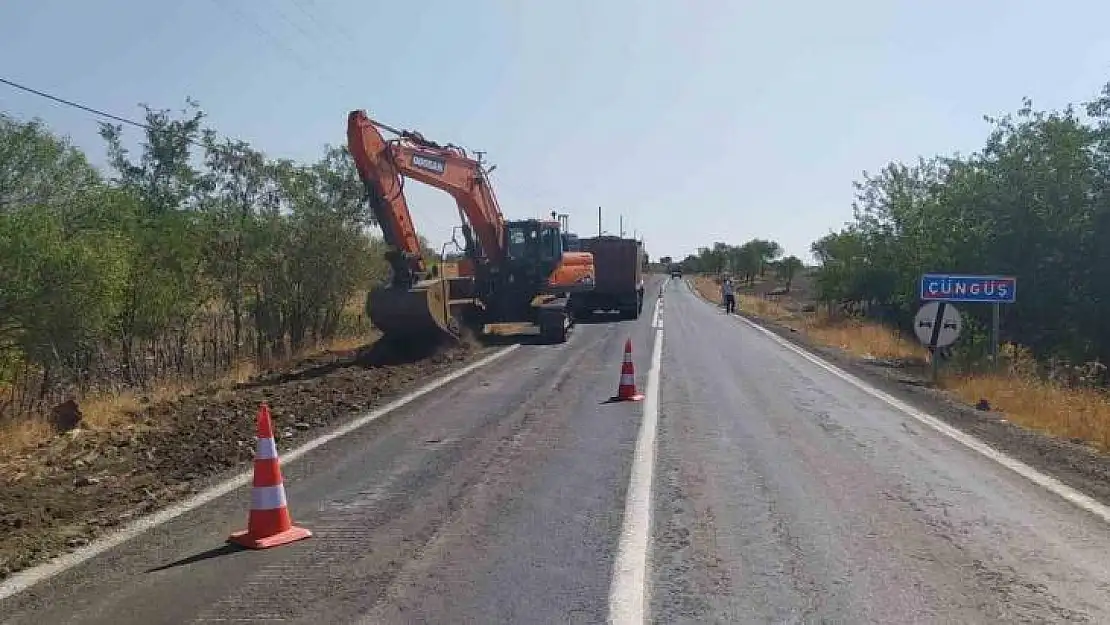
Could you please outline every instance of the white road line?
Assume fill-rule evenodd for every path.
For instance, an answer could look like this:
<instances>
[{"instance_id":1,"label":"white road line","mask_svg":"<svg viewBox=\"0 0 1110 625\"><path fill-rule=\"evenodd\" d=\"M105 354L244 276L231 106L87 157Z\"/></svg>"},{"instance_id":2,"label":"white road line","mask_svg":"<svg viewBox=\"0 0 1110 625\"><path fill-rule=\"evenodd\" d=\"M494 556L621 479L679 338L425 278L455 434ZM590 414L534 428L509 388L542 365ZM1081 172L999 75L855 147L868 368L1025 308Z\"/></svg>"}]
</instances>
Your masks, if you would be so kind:
<instances>
[{"instance_id":1,"label":"white road line","mask_svg":"<svg viewBox=\"0 0 1110 625\"><path fill-rule=\"evenodd\" d=\"M1039 471L1030 466L995 449L978 439L946 423L871 385L815 355L795 345L771 331L743 317L737 317L742 322L759 331L780 345L857 388L980 454L1105 521L1110 523L1110 508L1094 499Z\"/></svg>"},{"instance_id":2,"label":"white road line","mask_svg":"<svg viewBox=\"0 0 1110 625\"><path fill-rule=\"evenodd\" d=\"M656 301L653 314L652 325L653 329L662 329L662 316L663 298L661 295Z\"/></svg>"},{"instance_id":3,"label":"white road line","mask_svg":"<svg viewBox=\"0 0 1110 625\"><path fill-rule=\"evenodd\" d=\"M642 420L635 447L629 486L627 491L622 530L609 593L609 623L621 625L641 625L645 622L647 598L647 577L652 505L652 487L659 404L663 333L661 329L656 331L646 386Z\"/></svg>"},{"instance_id":4,"label":"white road line","mask_svg":"<svg viewBox=\"0 0 1110 625\"><path fill-rule=\"evenodd\" d=\"M148 517L141 518L117 532L108 535L80 549L47 562L15 574L0 585L0 600L6 599L67 570L166 522L204 505L249 483L254 475L252 469ZM307 442L299 447L280 455L281 464L287 465L320 446L346 435L428 394L501 358L519 347L515 344L502 349L393 401L378 409L354 420L339 428Z\"/></svg>"}]
</instances>

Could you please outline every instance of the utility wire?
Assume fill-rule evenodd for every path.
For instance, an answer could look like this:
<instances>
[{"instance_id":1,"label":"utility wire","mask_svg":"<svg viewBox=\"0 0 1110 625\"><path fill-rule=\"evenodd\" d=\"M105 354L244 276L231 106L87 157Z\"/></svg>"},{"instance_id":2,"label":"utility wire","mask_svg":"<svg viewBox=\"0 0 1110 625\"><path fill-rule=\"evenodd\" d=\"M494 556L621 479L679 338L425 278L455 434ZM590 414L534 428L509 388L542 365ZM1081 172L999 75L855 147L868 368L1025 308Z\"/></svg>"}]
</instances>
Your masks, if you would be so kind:
<instances>
[{"instance_id":1,"label":"utility wire","mask_svg":"<svg viewBox=\"0 0 1110 625\"><path fill-rule=\"evenodd\" d=\"M269 29L263 27L260 21L254 19L238 7L235 2L220 2L216 0L211 0L213 4L223 9L227 9L236 14L241 21L249 23L258 33L272 45L280 50L299 65L304 72L318 80L322 78L322 73L330 73L330 80L352 94L356 93L351 87L341 76L332 73L335 69L327 63L315 68L291 47L287 45ZM320 45L297 24L293 22L283 13L278 10L274 10L278 15L316 45Z\"/></svg>"},{"instance_id":2,"label":"utility wire","mask_svg":"<svg viewBox=\"0 0 1110 625\"><path fill-rule=\"evenodd\" d=\"M275 14L285 22L295 28L305 39L309 41L315 46L319 46L320 50L326 53L334 53L334 50L325 50L320 39L304 28L295 20L289 17L285 12L280 9L279 5L275 3L270 8ZM325 36L324 41L329 41Z\"/></svg>"},{"instance_id":3,"label":"utility wire","mask_svg":"<svg viewBox=\"0 0 1110 625\"><path fill-rule=\"evenodd\" d=\"M4 78L0 76L0 82L12 87L53 101L68 106L75 108L106 118L147 130L152 130L149 125L109 113L69 100L40 91Z\"/></svg>"},{"instance_id":4,"label":"utility wire","mask_svg":"<svg viewBox=\"0 0 1110 625\"><path fill-rule=\"evenodd\" d=\"M315 36L302 28L298 22L284 13L275 4L274 10L282 19L293 25L304 35L312 40L314 44L319 45L321 50L327 48L326 52L333 54L339 64L353 58L350 52L344 51L343 47L333 34L313 16L311 12L306 11L301 4L294 2L296 9L310 20L315 26L314 32L318 31L323 36ZM353 50L358 50L356 45Z\"/></svg>"},{"instance_id":5,"label":"utility wire","mask_svg":"<svg viewBox=\"0 0 1110 625\"><path fill-rule=\"evenodd\" d=\"M290 0L302 14L304 14L327 35L328 29L315 16L313 12L307 9L301 4L301 0ZM359 47L346 29L336 25L335 31L351 45L352 50L357 51ZM313 8L320 9L308 0L309 4L312 4Z\"/></svg>"},{"instance_id":6,"label":"utility wire","mask_svg":"<svg viewBox=\"0 0 1110 625\"><path fill-rule=\"evenodd\" d=\"M167 129L157 129L148 124L117 115L35 89L0 76L0 82L19 90L48 99L57 103L84 111L150 132L165 132ZM186 138L187 142L197 147L206 148L206 144L198 141ZM224 138L233 141L228 136Z\"/></svg>"},{"instance_id":7,"label":"utility wire","mask_svg":"<svg viewBox=\"0 0 1110 625\"><path fill-rule=\"evenodd\" d=\"M258 21L252 19L237 7L234 2L221 3L216 0L212 0L213 4L223 9L229 9L239 17L243 21L248 23L275 47L281 50L285 53L308 73L313 73L311 68L300 55L296 54L290 47L285 45L282 41L268 30L261 26Z\"/></svg>"},{"instance_id":8,"label":"utility wire","mask_svg":"<svg viewBox=\"0 0 1110 625\"><path fill-rule=\"evenodd\" d=\"M149 131L158 130L148 124L103 111L89 106L35 89L0 76L0 83L5 84L19 90L48 99L57 103L82 110L93 114ZM371 123L380 129L396 135L402 135L404 131L370 118ZM206 147L204 144L190 140L189 142L199 147ZM230 136L224 138L231 140Z\"/></svg>"}]
</instances>

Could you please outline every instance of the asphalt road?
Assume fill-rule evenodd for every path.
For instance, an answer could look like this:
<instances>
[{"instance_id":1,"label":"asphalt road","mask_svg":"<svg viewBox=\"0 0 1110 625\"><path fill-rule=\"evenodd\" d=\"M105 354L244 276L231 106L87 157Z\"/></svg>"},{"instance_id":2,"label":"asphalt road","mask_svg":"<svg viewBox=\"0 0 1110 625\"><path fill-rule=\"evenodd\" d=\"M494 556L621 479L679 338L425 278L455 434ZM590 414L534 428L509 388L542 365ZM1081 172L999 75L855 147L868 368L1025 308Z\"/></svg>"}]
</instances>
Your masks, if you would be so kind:
<instances>
[{"instance_id":1,"label":"asphalt road","mask_svg":"<svg viewBox=\"0 0 1110 625\"><path fill-rule=\"evenodd\" d=\"M249 499L248 487L180 517L79 566L0 603L0 622L34 624L99 623L116 625L207 622L368 623L598 623L606 621L610 579L642 403L605 403L617 390L625 340L632 339L639 380L645 379L651 350L651 298L640 320L579 324L565 345L524 345L499 360L347 436L328 443L282 468L293 521L316 533L310 540L270 550L230 552L221 546L228 533L245 525Z\"/></svg>"},{"instance_id":2,"label":"asphalt road","mask_svg":"<svg viewBox=\"0 0 1110 625\"><path fill-rule=\"evenodd\" d=\"M226 533L243 527L249 494L246 488L217 500L0 603L0 622L140 624L211 622L365 623L602 623L607 620L613 567L619 548L634 450L645 404L605 404L616 389L624 341L632 338L639 386L644 390L655 340L650 302L641 320L580 325L565 346L523 346L493 364L368 426L316 449L283 469L293 518L317 534L307 541L260 553L221 550ZM669 281L663 309L657 445L653 486L648 618L659 623L919 623L1110 622L1110 532L1104 523L910 418L698 299L683 283Z\"/></svg>"},{"instance_id":3,"label":"asphalt road","mask_svg":"<svg viewBox=\"0 0 1110 625\"><path fill-rule=\"evenodd\" d=\"M652 618L659 623L1003 623L1110 622L1110 532L1104 522L931 429L783 347L756 330L697 299L688 288L672 289L666 300L654 524Z\"/></svg>"}]
</instances>

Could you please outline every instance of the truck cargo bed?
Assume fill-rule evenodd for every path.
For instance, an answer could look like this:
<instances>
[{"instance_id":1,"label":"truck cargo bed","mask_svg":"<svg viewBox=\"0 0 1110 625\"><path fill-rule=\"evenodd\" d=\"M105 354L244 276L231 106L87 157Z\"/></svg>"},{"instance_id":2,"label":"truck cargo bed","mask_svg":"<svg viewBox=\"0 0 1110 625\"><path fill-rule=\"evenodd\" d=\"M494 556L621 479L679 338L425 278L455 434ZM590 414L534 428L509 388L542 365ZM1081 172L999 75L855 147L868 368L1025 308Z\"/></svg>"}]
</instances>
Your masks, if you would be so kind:
<instances>
[{"instance_id":1,"label":"truck cargo bed","mask_svg":"<svg viewBox=\"0 0 1110 625\"><path fill-rule=\"evenodd\" d=\"M585 317L596 311L617 311L625 318L637 318L642 309L643 295L643 284L642 265L643 255L641 241L610 236L580 239L582 250L593 254L595 265L595 287L591 291L573 295L571 306L575 317Z\"/></svg>"}]
</instances>

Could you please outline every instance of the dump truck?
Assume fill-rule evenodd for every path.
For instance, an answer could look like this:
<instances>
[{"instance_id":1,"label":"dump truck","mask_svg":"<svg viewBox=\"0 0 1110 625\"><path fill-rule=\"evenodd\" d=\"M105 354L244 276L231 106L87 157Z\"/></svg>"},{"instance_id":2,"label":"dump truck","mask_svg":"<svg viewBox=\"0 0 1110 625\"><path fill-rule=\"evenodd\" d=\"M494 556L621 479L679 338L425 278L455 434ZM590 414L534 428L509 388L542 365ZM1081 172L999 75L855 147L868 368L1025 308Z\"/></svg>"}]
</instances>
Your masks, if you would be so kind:
<instances>
[{"instance_id":1,"label":"dump truck","mask_svg":"<svg viewBox=\"0 0 1110 625\"><path fill-rule=\"evenodd\" d=\"M592 290L595 279L593 257L587 252L565 250L566 233L560 221L534 218L507 220L502 213L488 174L494 169L458 146L430 141L418 132L393 129L370 118L361 108L348 114L348 148L366 192L366 199L387 243L385 258L391 268L389 281L370 290L365 304L369 319L385 336L409 341L441 337L460 340L465 329L520 322L537 326L542 337L552 343L565 342L573 320L568 305L572 294ZM462 223L463 253L440 273L427 266L404 191L405 179L416 181L448 193L456 202ZM397 135L387 141L382 131Z\"/></svg>"},{"instance_id":2,"label":"dump truck","mask_svg":"<svg viewBox=\"0 0 1110 625\"><path fill-rule=\"evenodd\" d=\"M644 255L642 241L614 236L600 236L580 239L581 251L593 254L595 277L594 289L571 295L569 305L575 318L586 318L598 311L615 311L628 320L638 318L643 309L644 288L642 260Z\"/></svg>"}]
</instances>

